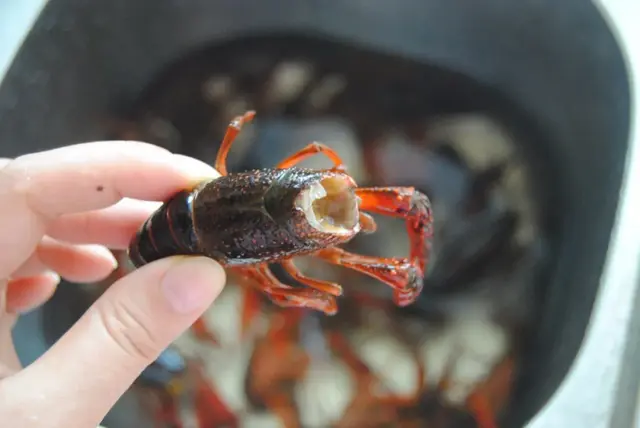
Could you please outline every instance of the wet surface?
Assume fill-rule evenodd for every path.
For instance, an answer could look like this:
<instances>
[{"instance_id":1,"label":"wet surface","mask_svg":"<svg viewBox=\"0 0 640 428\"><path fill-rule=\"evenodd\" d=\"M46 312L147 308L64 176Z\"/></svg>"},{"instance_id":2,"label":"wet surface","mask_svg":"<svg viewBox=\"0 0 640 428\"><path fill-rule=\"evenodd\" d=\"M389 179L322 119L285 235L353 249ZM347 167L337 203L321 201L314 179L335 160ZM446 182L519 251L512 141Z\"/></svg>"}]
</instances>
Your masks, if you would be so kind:
<instances>
[{"instance_id":1,"label":"wet surface","mask_svg":"<svg viewBox=\"0 0 640 428\"><path fill-rule=\"evenodd\" d=\"M372 278L307 257L295 262L309 276L340 282L346 290L337 316L329 317L305 311L278 309L231 276L230 283L198 329L185 334L174 345L183 362L170 358L145 372L136 391L149 416L163 426L349 427L417 426L492 428L507 407L540 292L539 268L548 248L537 218L538 205L528 178L528 166L518 149L523 143L507 122L500 118L500 97L454 74L396 61L393 66L360 52L314 49L295 44L228 48L190 59L164 74L133 107L113 116L113 137L144 140L212 162L228 120L250 108L258 111L255 121L244 129L229 155L230 172L270 166L314 140L335 148L360 186L414 186L431 197L436 222L433 251L422 297L413 305L400 309L391 304L390 289ZM376 216L378 232L357 237L345 247L352 252L379 256L406 256L408 241L403 221ZM260 301L261 314L250 317L245 306L249 298ZM330 165L319 155L301 165L320 169ZM273 272L284 281L293 281L276 265ZM162 371L162 367L184 363L184 369ZM252 328L242 332L248 317Z\"/></svg>"}]
</instances>

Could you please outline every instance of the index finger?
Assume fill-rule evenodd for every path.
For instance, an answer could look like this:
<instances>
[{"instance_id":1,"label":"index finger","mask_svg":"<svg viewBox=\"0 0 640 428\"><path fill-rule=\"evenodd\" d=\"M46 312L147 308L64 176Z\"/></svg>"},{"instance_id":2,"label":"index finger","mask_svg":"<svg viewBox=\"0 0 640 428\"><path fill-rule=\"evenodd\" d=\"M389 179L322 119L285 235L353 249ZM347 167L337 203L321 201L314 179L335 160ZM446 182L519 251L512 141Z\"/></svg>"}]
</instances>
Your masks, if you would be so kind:
<instances>
[{"instance_id":1,"label":"index finger","mask_svg":"<svg viewBox=\"0 0 640 428\"><path fill-rule=\"evenodd\" d=\"M63 214L101 209L114 204L124 197L154 201L162 201L181 189L191 186L204 178L213 178L219 175L213 168L195 159L173 154L166 150L150 144L130 141L108 141L79 144L23 156L9 162L0 171L0 279L8 277L34 249L44 234L48 222Z\"/></svg>"}]
</instances>

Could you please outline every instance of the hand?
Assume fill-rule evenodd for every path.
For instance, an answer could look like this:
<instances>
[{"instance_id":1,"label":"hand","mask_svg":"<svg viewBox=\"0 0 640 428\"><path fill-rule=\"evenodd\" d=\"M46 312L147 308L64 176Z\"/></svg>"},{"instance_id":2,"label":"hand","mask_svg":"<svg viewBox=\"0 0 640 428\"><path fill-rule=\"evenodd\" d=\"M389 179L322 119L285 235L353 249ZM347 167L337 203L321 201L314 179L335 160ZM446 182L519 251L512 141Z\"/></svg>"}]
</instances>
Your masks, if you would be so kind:
<instances>
[{"instance_id":1,"label":"hand","mask_svg":"<svg viewBox=\"0 0 640 428\"><path fill-rule=\"evenodd\" d=\"M225 279L224 270L212 260L198 257L179 257L160 260L143 267L114 283L67 333L44 355L28 367L21 369L11 338L11 329L18 314L45 302L53 292L61 277L76 282L91 282L106 278L115 267L115 259L105 247L124 249L139 226L159 204L141 201L160 201L199 179L218 176L216 171L199 161L170 153L158 147L138 142L115 141L82 144L24 156L13 160L0 159L0 420L3 425L25 428L36 427L95 428L114 404L145 368L207 309L222 289Z\"/></svg>"}]
</instances>

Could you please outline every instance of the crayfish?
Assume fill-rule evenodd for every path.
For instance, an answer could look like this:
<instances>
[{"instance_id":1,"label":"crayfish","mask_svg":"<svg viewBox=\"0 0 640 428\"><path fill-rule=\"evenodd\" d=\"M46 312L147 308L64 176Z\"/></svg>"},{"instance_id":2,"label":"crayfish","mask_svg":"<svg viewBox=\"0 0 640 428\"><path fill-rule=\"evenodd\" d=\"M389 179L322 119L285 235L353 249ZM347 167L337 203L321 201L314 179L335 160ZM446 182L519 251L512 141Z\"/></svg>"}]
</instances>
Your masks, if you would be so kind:
<instances>
[{"instance_id":1,"label":"crayfish","mask_svg":"<svg viewBox=\"0 0 640 428\"><path fill-rule=\"evenodd\" d=\"M129 245L129 256L136 267L173 255L203 255L214 259L242 276L279 307L307 307L331 315L337 312L336 298L343 294L343 288L337 283L307 277L294 265L293 257L311 255L331 264L343 266L373 277L389 285L393 290L393 302L400 307L414 303L421 292L430 250L433 220L430 201L427 196L411 187L384 187L360 188L347 172L339 155L326 145L314 142L280 162L276 167L237 173L228 173L226 163L227 155L243 124L253 119L255 112L250 111L241 116L235 117L228 126L216 158L215 167L221 176L177 193L148 218ZM409 257L384 258L351 253L337 247L354 238L359 233L374 233L377 227L373 218L364 211L405 219L410 241ZM331 169L308 169L295 166L305 159L321 153L334 162ZM283 284L270 272L269 263L278 263L298 282L307 287L295 287Z\"/></svg>"}]
</instances>

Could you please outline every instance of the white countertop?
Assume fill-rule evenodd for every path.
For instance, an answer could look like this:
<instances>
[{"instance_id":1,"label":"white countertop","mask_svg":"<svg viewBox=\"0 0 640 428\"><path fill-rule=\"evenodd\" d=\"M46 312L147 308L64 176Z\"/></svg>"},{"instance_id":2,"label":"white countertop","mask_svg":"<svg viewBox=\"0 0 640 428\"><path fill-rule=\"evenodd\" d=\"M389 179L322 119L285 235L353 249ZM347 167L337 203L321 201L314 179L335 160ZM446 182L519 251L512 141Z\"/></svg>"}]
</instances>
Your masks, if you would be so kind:
<instances>
[{"instance_id":1,"label":"white countertop","mask_svg":"<svg viewBox=\"0 0 640 428\"><path fill-rule=\"evenodd\" d=\"M0 1L0 16L3 18L0 27L0 82L3 78L27 34L46 3L48 0L21 0L17 1Z\"/></svg>"}]
</instances>

